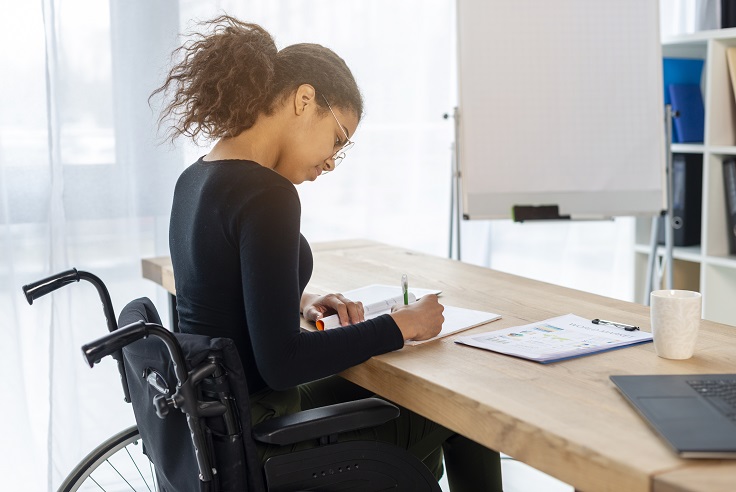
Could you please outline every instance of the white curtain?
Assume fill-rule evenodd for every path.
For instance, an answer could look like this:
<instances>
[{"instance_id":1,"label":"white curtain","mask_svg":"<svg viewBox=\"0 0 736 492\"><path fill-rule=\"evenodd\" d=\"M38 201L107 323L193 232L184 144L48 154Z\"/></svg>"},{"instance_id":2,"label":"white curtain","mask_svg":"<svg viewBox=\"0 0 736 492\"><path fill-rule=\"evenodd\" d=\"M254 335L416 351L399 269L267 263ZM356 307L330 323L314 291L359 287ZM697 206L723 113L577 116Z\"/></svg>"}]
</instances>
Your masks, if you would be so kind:
<instances>
[{"instance_id":1,"label":"white curtain","mask_svg":"<svg viewBox=\"0 0 736 492\"><path fill-rule=\"evenodd\" d=\"M96 444L133 421L130 407L124 404L114 362L106 361L93 371L84 365L80 356L81 345L106 333L105 319L95 289L88 283L73 284L28 306L20 289L24 284L73 267L96 274L106 282L118 311L131 298L146 295L165 308L165 294L140 276L140 257L167 254L167 227L173 183L181 168L182 151L155 145L154 118L146 98L160 78L160 68L175 42L178 29L177 2L107 2L73 0L32 2L4 2L0 18L2 77L0 124L0 304L4 336L2 370L11 387L3 393L3 421L11 430L2 447L3 488L10 490L55 490L74 464Z\"/></svg>"},{"instance_id":2,"label":"white curtain","mask_svg":"<svg viewBox=\"0 0 736 492\"><path fill-rule=\"evenodd\" d=\"M156 126L158 100L149 108L147 96L163 80L172 50L182 41L176 34L191 28L193 20L204 20L224 12L264 25L276 38L279 48L302 40L331 46L351 66L366 99L366 115L355 137L357 143L337 172L299 187L303 203L303 232L310 241L364 237L440 255L447 255L453 122L442 117L456 105L454 1L450 0L276 0L110 0L4 0L0 22L0 214L0 314L4 338L0 368L6 380L0 410L5 425L0 461L4 490L55 490L69 470L95 445L133 421L130 405L123 403L115 363L108 359L90 371L80 358L80 346L107 331L96 291L87 283L74 284L27 305L20 288L24 284L72 267L95 273L106 282L117 310L134 297L149 296L166 317L166 296L161 288L141 278L140 258L168 254L168 219L173 185L179 172L208 149L181 142L161 145ZM463 259L550 281L625 298L630 290L631 225L612 221L595 225L543 226L477 223L463 224ZM591 278L604 279L587 288Z\"/></svg>"},{"instance_id":3,"label":"white curtain","mask_svg":"<svg viewBox=\"0 0 736 492\"><path fill-rule=\"evenodd\" d=\"M721 20L721 0L660 0L660 28L662 37L664 38L706 30L716 29L720 28Z\"/></svg>"}]
</instances>

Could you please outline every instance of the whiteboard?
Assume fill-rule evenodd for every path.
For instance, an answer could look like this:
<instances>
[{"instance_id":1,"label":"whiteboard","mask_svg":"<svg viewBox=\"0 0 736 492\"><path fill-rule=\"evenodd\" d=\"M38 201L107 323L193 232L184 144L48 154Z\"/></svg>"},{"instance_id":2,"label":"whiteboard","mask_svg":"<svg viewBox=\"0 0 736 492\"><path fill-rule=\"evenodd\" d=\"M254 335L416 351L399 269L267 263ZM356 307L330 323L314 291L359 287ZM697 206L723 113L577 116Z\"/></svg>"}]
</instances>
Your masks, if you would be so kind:
<instances>
[{"instance_id":1,"label":"whiteboard","mask_svg":"<svg viewBox=\"0 0 736 492\"><path fill-rule=\"evenodd\" d=\"M661 48L659 36L658 0L458 0L458 153L464 216L471 219L508 218L514 205L559 205L561 215L583 218L658 214L665 207L665 143Z\"/></svg>"}]
</instances>

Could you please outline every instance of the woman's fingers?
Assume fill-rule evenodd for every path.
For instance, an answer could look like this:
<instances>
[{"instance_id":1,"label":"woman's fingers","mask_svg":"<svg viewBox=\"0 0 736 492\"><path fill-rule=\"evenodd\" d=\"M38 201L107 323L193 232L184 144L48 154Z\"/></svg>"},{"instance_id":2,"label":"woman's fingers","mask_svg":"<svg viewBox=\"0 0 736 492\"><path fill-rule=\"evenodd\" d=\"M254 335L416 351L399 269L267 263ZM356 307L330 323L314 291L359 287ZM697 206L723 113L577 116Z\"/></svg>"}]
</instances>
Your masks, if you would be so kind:
<instances>
[{"instance_id":1,"label":"woman's fingers","mask_svg":"<svg viewBox=\"0 0 736 492\"><path fill-rule=\"evenodd\" d=\"M362 302L355 302L348 299L341 294L332 294L334 304L333 306L339 317L341 325L345 326L363 321L364 319L364 308Z\"/></svg>"}]
</instances>

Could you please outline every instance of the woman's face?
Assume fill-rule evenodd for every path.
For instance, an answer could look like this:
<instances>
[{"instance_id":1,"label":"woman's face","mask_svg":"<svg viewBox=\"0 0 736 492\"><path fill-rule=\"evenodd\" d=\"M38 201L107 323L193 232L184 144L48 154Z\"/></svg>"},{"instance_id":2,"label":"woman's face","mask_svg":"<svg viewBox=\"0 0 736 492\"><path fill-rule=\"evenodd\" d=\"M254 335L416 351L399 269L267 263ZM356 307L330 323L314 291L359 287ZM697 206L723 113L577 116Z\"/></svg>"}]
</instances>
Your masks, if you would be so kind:
<instances>
[{"instance_id":1,"label":"woman's face","mask_svg":"<svg viewBox=\"0 0 736 492\"><path fill-rule=\"evenodd\" d=\"M296 119L296 124L290 128L288 143L285 147L277 165L274 169L280 174L293 183L297 184L307 181L314 181L324 171L331 171L335 167L333 158L352 137L358 125L358 119L353 111L335 107L330 110L318 109L313 99L307 102L300 117Z\"/></svg>"}]
</instances>

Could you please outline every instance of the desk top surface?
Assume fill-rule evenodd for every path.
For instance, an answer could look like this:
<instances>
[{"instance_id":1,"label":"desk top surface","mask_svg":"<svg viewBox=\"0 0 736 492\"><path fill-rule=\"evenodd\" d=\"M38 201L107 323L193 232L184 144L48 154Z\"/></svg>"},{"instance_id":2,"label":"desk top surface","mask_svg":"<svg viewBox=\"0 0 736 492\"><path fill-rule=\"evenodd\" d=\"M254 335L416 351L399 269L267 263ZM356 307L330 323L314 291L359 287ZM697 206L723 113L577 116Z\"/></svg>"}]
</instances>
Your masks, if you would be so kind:
<instances>
[{"instance_id":1,"label":"desk top surface","mask_svg":"<svg viewBox=\"0 0 736 492\"><path fill-rule=\"evenodd\" d=\"M399 404L424 415L487 446L503 452L584 491L724 491L736 488L736 461L680 460L623 399L608 378L614 374L733 373L736 366L736 328L703 320L694 358L682 362L656 357L652 343L546 365L455 344L453 336L381 355L344 372L343 376ZM478 333L525 324L568 313L590 318L610 319L639 326L649 332L649 307L621 301L378 243L358 240L314 244L315 269L307 290L318 293L345 291L374 283L398 284L403 273L407 273L412 286L442 290L441 303L502 314L502 319L463 333ZM167 257L143 261L144 275L174 292L173 273ZM313 328L303 320L303 327Z\"/></svg>"}]
</instances>

